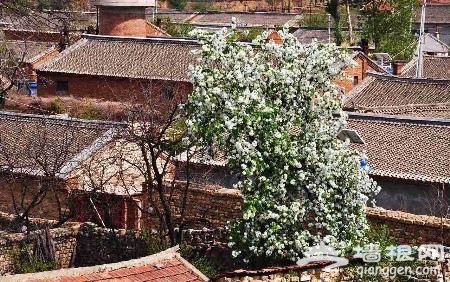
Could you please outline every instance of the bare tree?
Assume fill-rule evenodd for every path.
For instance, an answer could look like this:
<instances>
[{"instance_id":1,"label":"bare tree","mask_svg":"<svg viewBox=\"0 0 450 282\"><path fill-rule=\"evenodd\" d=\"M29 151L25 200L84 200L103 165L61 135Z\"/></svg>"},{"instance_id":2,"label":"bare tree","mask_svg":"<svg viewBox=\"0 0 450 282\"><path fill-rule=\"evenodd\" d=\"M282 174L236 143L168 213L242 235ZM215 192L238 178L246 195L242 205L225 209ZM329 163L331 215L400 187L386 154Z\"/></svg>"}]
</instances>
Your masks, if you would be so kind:
<instances>
[{"instance_id":1,"label":"bare tree","mask_svg":"<svg viewBox=\"0 0 450 282\"><path fill-rule=\"evenodd\" d=\"M57 225L62 224L73 216L71 205L72 195L67 189L67 185L72 180L67 178L67 171L70 171L78 155L85 147L93 142L101 132L107 130L103 127L94 123L85 123L76 120L41 117L35 117L6 114L7 118L3 117L0 121L0 166L2 170L3 188L8 187L13 211L21 222L29 229L30 225L29 216L49 217L57 220Z\"/></svg>"}]
</instances>

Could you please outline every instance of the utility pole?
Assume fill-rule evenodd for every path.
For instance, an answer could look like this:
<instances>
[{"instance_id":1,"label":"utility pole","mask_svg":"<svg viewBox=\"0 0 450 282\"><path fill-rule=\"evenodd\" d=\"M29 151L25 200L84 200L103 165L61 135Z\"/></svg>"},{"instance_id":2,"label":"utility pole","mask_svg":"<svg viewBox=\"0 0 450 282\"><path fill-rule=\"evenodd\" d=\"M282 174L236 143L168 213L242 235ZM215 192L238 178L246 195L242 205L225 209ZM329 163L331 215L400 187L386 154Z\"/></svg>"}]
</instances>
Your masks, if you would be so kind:
<instances>
[{"instance_id":1,"label":"utility pole","mask_svg":"<svg viewBox=\"0 0 450 282\"><path fill-rule=\"evenodd\" d=\"M331 14L327 14L328 20L328 44L331 44Z\"/></svg>"},{"instance_id":2,"label":"utility pole","mask_svg":"<svg viewBox=\"0 0 450 282\"><path fill-rule=\"evenodd\" d=\"M425 43L424 27L425 23L425 22L426 0L423 0L421 12L421 16L420 31L419 36L420 40L418 53L418 58L416 70L416 77L418 78L422 78L423 74L423 47Z\"/></svg>"}]
</instances>

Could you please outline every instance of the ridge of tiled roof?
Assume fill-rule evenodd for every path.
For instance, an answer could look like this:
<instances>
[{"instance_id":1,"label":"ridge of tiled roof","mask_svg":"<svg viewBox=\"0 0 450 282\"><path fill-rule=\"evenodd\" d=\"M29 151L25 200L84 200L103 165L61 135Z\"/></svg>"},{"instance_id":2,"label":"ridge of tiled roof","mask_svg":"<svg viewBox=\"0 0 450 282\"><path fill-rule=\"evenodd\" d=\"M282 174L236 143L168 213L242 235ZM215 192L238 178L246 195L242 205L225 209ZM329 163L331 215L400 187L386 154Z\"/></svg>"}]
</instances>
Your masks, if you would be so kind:
<instances>
[{"instance_id":1,"label":"ridge of tiled roof","mask_svg":"<svg viewBox=\"0 0 450 282\"><path fill-rule=\"evenodd\" d=\"M150 26L163 34L168 37L172 37L171 35L158 26L148 21L146 23Z\"/></svg>"},{"instance_id":2,"label":"ridge of tiled roof","mask_svg":"<svg viewBox=\"0 0 450 282\"><path fill-rule=\"evenodd\" d=\"M315 261L307 264L298 265L278 266L269 267L261 269L256 270L244 269L240 269L228 272L224 272L214 277L214 279L223 278L228 277L226 278L238 277L251 276L268 275L281 272L296 271L311 269L321 268L333 263L330 261Z\"/></svg>"},{"instance_id":3,"label":"ridge of tiled roof","mask_svg":"<svg viewBox=\"0 0 450 282\"><path fill-rule=\"evenodd\" d=\"M361 51L357 51L353 56L353 58L358 57L364 60L367 60L369 66L377 72L390 75L390 73L386 70L380 66L374 61L364 54L365 53Z\"/></svg>"},{"instance_id":4,"label":"ridge of tiled roof","mask_svg":"<svg viewBox=\"0 0 450 282\"><path fill-rule=\"evenodd\" d=\"M448 160L450 156L450 119L428 118L422 118L406 116L397 116L378 114L349 113L348 128L356 130L365 140L366 144L358 144L352 143L351 147L358 150L366 150L369 158L369 166L375 169L369 173L378 176L436 183L450 183L450 171L448 167Z\"/></svg>"},{"instance_id":5,"label":"ridge of tiled roof","mask_svg":"<svg viewBox=\"0 0 450 282\"><path fill-rule=\"evenodd\" d=\"M161 37L150 37L146 38L92 35L83 35L82 39L62 52L57 56L43 64L36 69L40 72L63 73L74 74L104 76L143 79L171 80L180 81L189 81L187 74L188 65L197 63L197 58L191 51L197 49L199 44L196 40L187 38Z\"/></svg>"},{"instance_id":6,"label":"ridge of tiled roof","mask_svg":"<svg viewBox=\"0 0 450 282\"><path fill-rule=\"evenodd\" d=\"M414 78L408 78L396 76L378 74L367 72L367 77L362 83L350 91L344 102L344 109L351 110L357 110L360 108L373 108L393 106L400 106L421 105L443 103L450 103L450 80L446 79Z\"/></svg>"},{"instance_id":7,"label":"ridge of tiled roof","mask_svg":"<svg viewBox=\"0 0 450 282\"><path fill-rule=\"evenodd\" d=\"M207 277L180 256L177 252L178 245L165 251L152 255L136 259L115 263L86 267L64 269L27 274L23 274L4 276L7 281L14 282L46 282L69 281L87 281L91 282L112 281L132 281L141 282L145 281L192 282L197 282L210 281Z\"/></svg>"},{"instance_id":8,"label":"ridge of tiled roof","mask_svg":"<svg viewBox=\"0 0 450 282\"><path fill-rule=\"evenodd\" d=\"M396 107L384 107L365 109L361 109L366 112L379 113L393 115L406 115L415 117L434 118L446 118L444 119L450 118L450 103L444 103L442 104L438 104L416 105Z\"/></svg>"}]
</instances>

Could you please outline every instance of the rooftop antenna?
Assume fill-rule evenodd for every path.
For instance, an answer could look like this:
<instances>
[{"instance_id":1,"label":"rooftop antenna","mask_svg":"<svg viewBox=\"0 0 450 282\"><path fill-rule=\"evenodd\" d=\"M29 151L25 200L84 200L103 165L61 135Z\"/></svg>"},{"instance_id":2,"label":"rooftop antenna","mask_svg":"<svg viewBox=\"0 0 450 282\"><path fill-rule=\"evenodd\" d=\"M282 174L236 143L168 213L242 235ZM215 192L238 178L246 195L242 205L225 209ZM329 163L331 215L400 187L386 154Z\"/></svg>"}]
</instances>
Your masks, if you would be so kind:
<instances>
[{"instance_id":1,"label":"rooftop antenna","mask_svg":"<svg viewBox=\"0 0 450 282\"><path fill-rule=\"evenodd\" d=\"M425 36L424 32L425 18L426 0L423 0L421 12L420 32L419 35L420 40L419 47L419 51L416 72L416 77L418 78L422 78L423 72L423 47L425 43Z\"/></svg>"}]
</instances>

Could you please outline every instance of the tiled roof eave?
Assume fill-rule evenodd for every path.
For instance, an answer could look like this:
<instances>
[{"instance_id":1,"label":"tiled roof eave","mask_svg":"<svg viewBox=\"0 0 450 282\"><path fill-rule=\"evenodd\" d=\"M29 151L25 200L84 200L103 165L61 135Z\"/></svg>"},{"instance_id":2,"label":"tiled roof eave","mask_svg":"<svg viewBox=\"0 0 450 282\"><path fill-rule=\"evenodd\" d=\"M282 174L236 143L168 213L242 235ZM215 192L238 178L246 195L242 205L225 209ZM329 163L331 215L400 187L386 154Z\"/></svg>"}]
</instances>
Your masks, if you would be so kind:
<instances>
[{"instance_id":1,"label":"tiled roof eave","mask_svg":"<svg viewBox=\"0 0 450 282\"><path fill-rule=\"evenodd\" d=\"M97 76L105 77L120 78L141 79L148 80L154 80L173 81L186 82L190 82L191 81L187 78L181 78L167 77L151 76L131 75L127 76L123 76L111 74L100 73L86 72L66 71L68 72L54 71L50 69L46 70L47 69L41 69L37 68L37 70L41 76L46 73L58 74L65 75L69 74L72 75L76 75Z\"/></svg>"},{"instance_id":2,"label":"tiled roof eave","mask_svg":"<svg viewBox=\"0 0 450 282\"><path fill-rule=\"evenodd\" d=\"M410 180L426 182L433 183L441 183L450 184L450 177L440 176L432 176L417 174L408 173L393 171L378 169L374 169L373 171L369 172L370 175L384 177L394 178L399 179Z\"/></svg>"}]
</instances>

